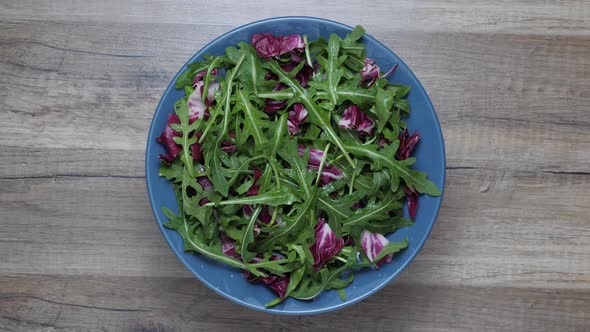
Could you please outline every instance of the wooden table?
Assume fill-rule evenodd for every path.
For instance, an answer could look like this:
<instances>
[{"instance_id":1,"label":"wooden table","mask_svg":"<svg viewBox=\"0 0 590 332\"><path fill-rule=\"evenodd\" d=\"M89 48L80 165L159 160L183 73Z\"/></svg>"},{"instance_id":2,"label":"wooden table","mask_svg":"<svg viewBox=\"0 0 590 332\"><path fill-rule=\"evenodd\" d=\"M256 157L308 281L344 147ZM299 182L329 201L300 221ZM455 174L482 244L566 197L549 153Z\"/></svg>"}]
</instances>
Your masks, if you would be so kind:
<instances>
[{"instance_id":1,"label":"wooden table","mask_svg":"<svg viewBox=\"0 0 590 332\"><path fill-rule=\"evenodd\" d=\"M244 2L221 0L211 2L111 0L96 2L72 1L7 1L0 5L0 329L24 331L92 330L169 331L261 329L424 330L503 330L590 331L590 3L586 1L442 1L428 0L374 1L364 6L361 1L266 1ZM147 199L144 172L144 150L148 127L157 103L170 79L187 59L206 42L235 27L260 18L292 14L322 16L352 25L359 24L405 59L426 87L435 105L443 127L448 157L446 194L440 216L424 249L398 279L374 296L345 310L318 316L284 317L260 313L238 306L212 292L191 275L172 254L156 226Z\"/></svg>"}]
</instances>

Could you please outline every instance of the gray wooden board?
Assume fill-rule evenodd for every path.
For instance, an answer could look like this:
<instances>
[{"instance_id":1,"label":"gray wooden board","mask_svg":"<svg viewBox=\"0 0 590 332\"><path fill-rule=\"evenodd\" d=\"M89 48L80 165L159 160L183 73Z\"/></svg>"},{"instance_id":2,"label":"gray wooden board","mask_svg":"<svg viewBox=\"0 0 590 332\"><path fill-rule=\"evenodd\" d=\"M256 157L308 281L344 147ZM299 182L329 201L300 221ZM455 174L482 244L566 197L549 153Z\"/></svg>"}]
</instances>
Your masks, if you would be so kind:
<instances>
[{"instance_id":1,"label":"gray wooden board","mask_svg":"<svg viewBox=\"0 0 590 332\"><path fill-rule=\"evenodd\" d=\"M304 1L211 2L118 0L93 3L78 1L5 1L0 4L0 243L0 329L22 331L38 330L145 331L239 330L254 327L263 330L319 329L358 330L548 330L590 330L590 4L586 1L398 1L394 2ZM446 193L439 218L425 247L412 264L393 283L365 301L341 311L318 316L277 317L242 308L207 289L178 262L165 243L152 216L146 193L143 162L147 130L157 102L169 81L184 62L209 40L239 25L262 18L291 14L322 16L352 25L361 24L408 63L430 94L443 128L448 160Z\"/></svg>"}]
</instances>

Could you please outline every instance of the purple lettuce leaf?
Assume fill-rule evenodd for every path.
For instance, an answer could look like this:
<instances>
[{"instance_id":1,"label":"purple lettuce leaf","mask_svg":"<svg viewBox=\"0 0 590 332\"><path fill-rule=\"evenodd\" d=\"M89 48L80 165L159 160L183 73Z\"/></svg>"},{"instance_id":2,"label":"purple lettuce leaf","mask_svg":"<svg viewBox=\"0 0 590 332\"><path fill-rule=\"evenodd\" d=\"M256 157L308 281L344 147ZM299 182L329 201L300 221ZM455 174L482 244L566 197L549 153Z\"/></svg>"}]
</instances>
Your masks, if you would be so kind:
<instances>
[{"instance_id":1,"label":"purple lettuce leaf","mask_svg":"<svg viewBox=\"0 0 590 332\"><path fill-rule=\"evenodd\" d=\"M261 33L259 34L254 34L251 38L251 43L255 48L258 55L265 59L269 59L273 57L277 57L283 54L293 51L302 52L305 47L305 43L303 39L300 35L276 36L270 33Z\"/></svg>"},{"instance_id":2,"label":"purple lettuce leaf","mask_svg":"<svg viewBox=\"0 0 590 332\"><path fill-rule=\"evenodd\" d=\"M418 197L419 193L417 191L413 191L408 187L406 185L405 190L406 195L408 210L411 219L413 220L415 219L418 207Z\"/></svg>"},{"instance_id":3,"label":"purple lettuce leaf","mask_svg":"<svg viewBox=\"0 0 590 332\"><path fill-rule=\"evenodd\" d=\"M202 71L198 73L197 73L194 78L193 81L193 88L199 82L203 80L206 75L207 72L206 71ZM218 72L217 68L213 68L211 72L212 76L216 76ZM202 94L202 89L201 92Z\"/></svg>"},{"instance_id":4,"label":"purple lettuce leaf","mask_svg":"<svg viewBox=\"0 0 590 332\"><path fill-rule=\"evenodd\" d=\"M400 160L404 160L410 157L413 150L416 145L420 140L421 136L417 131L410 135L407 129L404 129L399 138L400 144L397 152L396 153L396 159ZM419 192L411 189L406 186L405 191L407 195L406 195L408 210L411 219L414 220L416 216L418 207L418 198Z\"/></svg>"},{"instance_id":5,"label":"purple lettuce leaf","mask_svg":"<svg viewBox=\"0 0 590 332\"><path fill-rule=\"evenodd\" d=\"M334 181L344 178L343 172L335 166L325 163L322 169L320 176L320 185L325 185ZM307 168L311 170L318 170L322 159L324 154L322 150L316 149L309 149L309 158ZM299 157L303 157L305 152L306 148L305 146L298 146Z\"/></svg>"},{"instance_id":6,"label":"purple lettuce leaf","mask_svg":"<svg viewBox=\"0 0 590 332\"><path fill-rule=\"evenodd\" d=\"M290 278L288 274L284 276L270 275L267 277L256 277L254 274L247 270L242 270L242 273L245 280L251 283L259 283L261 282L276 293L281 299L285 297ZM254 257L249 263L257 263L262 261L262 257ZM272 255L270 260L277 260L282 258L277 255Z\"/></svg>"},{"instance_id":7,"label":"purple lettuce leaf","mask_svg":"<svg viewBox=\"0 0 590 332\"><path fill-rule=\"evenodd\" d=\"M345 109L342 117L339 121L339 125L341 128L354 130L364 135L371 135L375 125L374 121L369 118L357 105L352 105Z\"/></svg>"},{"instance_id":8,"label":"purple lettuce leaf","mask_svg":"<svg viewBox=\"0 0 590 332\"><path fill-rule=\"evenodd\" d=\"M407 129L404 129L399 138L400 144L398 149L396 153L396 159L400 160L404 160L408 158L411 154L414 148L419 141L421 137L417 131L410 135Z\"/></svg>"},{"instance_id":9,"label":"purple lettuce leaf","mask_svg":"<svg viewBox=\"0 0 590 332\"><path fill-rule=\"evenodd\" d=\"M285 109L287 105L287 101L285 100L280 100L266 99L265 102L264 112L268 114L273 114L277 112L279 110ZM273 90L274 91L280 91L288 88L285 84L281 83L278 83Z\"/></svg>"},{"instance_id":10,"label":"purple lettuce leaf","mask_svg":"<svg viewBox=\"0 0 590 332\"><path fill-rule=\"evenodd\" d=\"M241 260L241 256L235 251L235 241L227 236L225 233L221 233L220 236L221 241L222 245L221 250L222 248L222 253L226 256L240 260Z\"/></svg>"},{"instance_id":11,"label":"purple lettuce leaf","mask_svg":"<svg viewBox=\"0 0 590 332\"><path fill-rule=\"evenodd\" d=\"M161 160L166 164L170 164L178 155L181 149L180 145L176 144L173 139L176 137L181 136L181 134L173 130L170 125L173 124L180 124L180 118L175 114L170 114L164 131L161 136L156 139L156 142L163 145L166 149L167 153L163 155L161 154L157 157Z\"/></svg>"},{"instance_id":12,"label":"purple lettuce leaf","mask_svg":"<svg viewBox=\"0 0 590 332\"><path fill-rule=\"evenodd\" d=\"M378 268L386 263L390 263L394 255L389 254L384 257L378 262L374 262L375 258L378 256L381 251L389 242L387 238L381 234L377 233L373 233L363 229L361 236L361 246L366 255L372 263L373 261L376 267Z\"/></svg>"},{"instance_id":13,"label":"purple lettuce leaf","mask_svg":"<svg viewBox=\"0 0 590 332\"><path fill-rule=\"evenodd\" d=\"M366 58L364 61L364 67L360 71L361 78L361 82L367 82L368 80L367 86L370 87L376 81L380 78L384 78L390 76L395 70L398 66L398 63L394 64L390 70L386 73L380 77L380 71L381 73L380 67L376 64L374 60L370 58Z\"/></svg>"},{"instance_id":14,"label":"purple lettuce leaf","mask_svg":"<svg viewBox=\"0 0 590 332\"><path fill-rule=\"evenodd\" d=\"M270 276L265 278L261 278L261 281L268 287L272 290L282 299L285 297L291 276L287 275L281 277L274 275Z\"/></svg>"},{"instance_id":15,"label":"purple lettuce leaf","mask_svg":"<svg viewBox=\"0 0 590 332\"><path fill-rule=\"evenodd\" d=\"M304 123L308 115L308 111L305 109L304 105L300 103L293 104L293 109L289 112L287 126L288 124L288 131L292 136L298 133L300 130L299 126Z\"/></svg>"},{"instance_id":16,"label":"purple lettuce leaf","mask_svg":"<svg viewBox=\"0 0 590 332\"><path fill-rule=\"evenodd\" d=\"M272 290L281 298L285 297L290 278L288 275L283 276L271 275L263 278L257 277L248 270L242 270L242 274L247 281L251 283L257 283L261 282L263 283ZM235 251L235 241L227 236L225 233L221 233L220 237L222 245L221 248L222 252L225 256L240 260L241 260L241 256ZM259 257L255 257L250 263L256 263L263 260ZM279 256L274 255L270 258L273 260L281 259Z\"/></svg>"},{"instance_id":17,"label":"purple lettuce leaf","mask_svg":"<svg viewBox=\"0 0 590 332\"><path fill-rule=\"evenodd\" d=\"M202 186L203 190L208 190L213 189L213 185L209 179L208 180L207 176L200 176L202 177L197 177L197 182Z\"/></svg>"},{"instance_id":18,"label":"purple lettuce leaf","mask_svg":"<svg viewBox=\"0 0 590 332\"><path fill-rule=\"evenodd\" d=\"M301 52L303 51L306 45L304 40L302 36L295 34L291 34L293 35L281 36L277 37L280 47L280 54L284 54L295 50Z\"/></svg>"},{"instance_id":19,"label":"purple lettuce leaf","mask_svg":"<svg viewBox=\"0 0 590 332\"><path fill-rule=\"evenodd\" d=\"M310 79L312 78L314 71L319 67L312 67L305 65L296 73L295 78L300 84L304 88L306 88ZM286 63L279 65L285 72L290 73L298 66L300 62L291 61L291 62Z\"/></svg>"},{"instance_id":20,"label":"purple lettuce leaf","mask_svg":"<svg viewBox=\"0 0 590 332\"><path fill-rule=\"evenodd\" d=\"M315 240L314 245L310 246L310 250L314 258L314 269L318 271L334 256L339 253L344 245L344 239L336 236L324 218L319 218L315 228Z\"/></svg>"},{"instance_id":21,"label":"purple lettuce leaf","mask_svg":"<svg viewBox=\"0 0 590 332\"><path fill-rule=\"evenodd\" d=\"M380 69L378 65L376 65L374 60L370 58L366 58L364 61L364 67L360 70L361 80L362 81L374 81L378 79L379 77Z\"/></svg>"},{"instance_id":22,"label":"purple lettuce leaf","mask_svg":"<svg viewBox=\"0 0 590 332\"><path fill-rule=\"evenodd\" d=\"M197 120L205 117L207 108L212 105L214 101L214 95L215 91L219 88L219 83L215 82L211 82L208 87L208 92L204 102L202 99L202 95L204 87L204 81L200 81L195 84L195 90L189 95L187 103L189 110L189 124Z\"/></svg>"},{"instance_id":23,"label":"purple lettuce leaf","mask_svg":"<svg viewBox=\"0 0 590 332\"><path fill-rule=\"evenodd\" d=\"M237 146L235 144L235 131L231 130L230 130L228 134L230 138L230 140L226 140L222 142L221 143L221 148L225 153L230 154L236 151L237 150Z\"/></svg>"},{"instance_id":24,"label":"purple lettuce leaf","mask_svg":"<svg viewBox=\"0 0 590 332\"><path fill-rule=\"evenodd\" d=\"M278 40L273 34L269 33L261 33L255 34L251 37L251 43L255 48L259 56L265 59L269 59L276 56L280 55L281 48Z\"/></svg>"}]
</instances>

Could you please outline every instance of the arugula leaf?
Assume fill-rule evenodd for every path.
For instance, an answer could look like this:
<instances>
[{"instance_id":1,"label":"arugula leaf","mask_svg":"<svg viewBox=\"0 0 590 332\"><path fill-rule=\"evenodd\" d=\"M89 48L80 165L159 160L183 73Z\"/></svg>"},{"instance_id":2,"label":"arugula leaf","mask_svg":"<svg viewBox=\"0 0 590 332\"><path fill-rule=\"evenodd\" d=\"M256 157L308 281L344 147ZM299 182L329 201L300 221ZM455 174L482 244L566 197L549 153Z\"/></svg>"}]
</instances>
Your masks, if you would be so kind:
<instances>
[{"instance_id":1,"label":"arugula leaf","mask_svg":"<svg viewBox=\"0 0 590 332\"><path fill-rule=\"evenodd\" d=\"M266 251L279 240L289 235L296 234L296 232L304 223L307 219L312 225L315 221L315 216L309 212L312 211L318 196L318 192L317 190L313 192L312 197L303 203L294 205L293 209L298 212L293 216L286 216L282 218L285 223L285 226L277 230L267 238L260 242L259 247L262 251Z\"/></svg>"},{"instance_id":2,"label":"arugula leaf","mask_svg":"<svg viewBox=\"0 0 590 332\"><path fill-rule=\"evenodd\" d=\"M393 84L388 84L387 86L387 90L395 92L395 96L399 99L407 96L407 95L410 91L410 86L405 85Z\"/></svg>"},{"instance_id":3,"label":"arugula leaf","mask_svg":"<svg viewBox=\"0 0 590 332\"><path fill-rule=\"evenodd\" d=\"M365 31L363 27L358 25L341 41L341 46L344 51L354 54L360 57L365 49L365 45L357 41L364 35Z\"/></svg>"},{"instance_id":4,"label":"arugula leaf","mask_svg":"<svg viewBox=\"0 0 590 332\"><path fill-rule=\"evenodd\" d=\"M294 140L284 144L282 148L279 150L279 154L283 160L284 160L292 167L289 169L284 169L283 172L296 181L301 192L300 196L305 200L309 200L313 195L313 190L311 183L315 176L312 172L307 169L307 167L309 156L309 151L304 155L302 159L299 155L297 144L297 141Z\"/></svg>"},{"instance_id":5,"label":"arugula leaf","mask_svg":"<svg viewBox=\"0 0 590 332\"><path fill-rule=\"evenodd\" d=\"M288 117L288 113L284 113L279 119L275 121L277 125L274 131L274 135L272 139L271 153L270 158L275 157L279 149L287 131Z\"/></svg>"},{"instance_id":6,"label":"arugula leaf","mask_svg":"<svg viewBox=\"0 0 590 332\"><path fill-rule=\"evenodd\" d=\"M338 100L338 86L343 74L342 64L346 58L346 56L339 57L340 43L340 38L336 34L332 34L329 39L327 51L329 55L327 59L321 56L317 56L318 63L325 69L326 81L321 84L316 81L314 82L316 87L326 91L328 95L328 99L334 104L336 104Z\"/></svg>"},{"instance_id":7,"label":"arugula leaf","mask_svg":"<svg viewBox=\"0 0 590 332\"><path fill-rule=\"evenodd\" d=\"M380 221L390 219L389 212L398 209L402 207L402 201L394 200L392 194L389 194L377 203L373 201L369 202L366 207L358 209L347 219L343 223L343 232L350 232L351 228L356 227L360 229L365 228L370 224L376 221Z\"/></svg>"},{"instance_id":8,"label":"arugula leaf","mask_svg":"<svg viewBox=\"0 0 590 332\"><path fill-rule=\"evenodd\" d=\"M194 177L193 161L191 149L192 145L197 142L197 137L190 134L197 129L202 123L201 118L189 125L189 113L187 104L185 100L183 98L175 104L175 112L180 120L180 125L176 126L177 131L181 133L181 137L174 137L174 142L182 146L181 159L184 165L185 169L191 177Z\"/></svg>"},{"instance_id":9,"label":"arugula leaf","mask_svg":"<svg viewBox=\"0 0 590 332\"><path fill-rule=\"evenodd\" d=\"M377 133L380 134L387 123L392 114L391 110L395 101L396 91L392 90L387 90L379 89L375 101L375 107L370 110L377 116L378 120Z\"/></svg>"},{"instance_id":10,"label":"arugula leaf","mask_svg":"<svg viewBox=\"0 0 590 332\"><path fill-rule=\"evenodd\" d=\"M206 144L205 146L209 148L210 154L205 154L206 168L207 174L213 183L215 190L222 194L226 198L229 192L229 183L222 173L216 170L222 169L220 158L220 155L223 153L220 146L227 133L231 114L231 99L233 86L233 82L236 72L239 68L245 57L244 53L238 61L233 69L227 72L227 78L223 84L224 110L223 124L214 144ZM215 121L214 117L208 120L211 121ZM213 155L210 157L207 155Z\"/></svg>"},{"instance_id":11,"label":"arugula leaf","mask_svg":"<svg viewBox=\"0 0 590 332\"><path fill-rule=\"evenodd\" d=\"M328 45L328 43L326 39L322 37L319 37L318 40L311 42L309 48L310 53L317 56L318 55L325 51Z\"/></svg>"},{"instance_id":12,"label":"arugula leaf","mask_svg":"<svg viewBox=\"0 0 590 332\"><path fill-rule=\"evenodd\" d=\"M366 225L366 229L371 232L385 234L391 233L401 228L409 227L413 225L413 221L410 220L401 216L395 216L381 221L371 222ZM401 209L398 213L401 215Z\"/></svg>"},{"instance_id":13,"label":"arugula leaf","mask_svg":"<svg viewBox=\"0 0 590 332\"><path fill-rule=\"evenodd\" d=\"M274 189L258 195L252 196L247 196L225 200L217 202L213 202L205 204L205 206L241 205L250 205L261 204L273 206L286 205L290 205L294 203L299 201L298 197L287 187L278 187Z\"/></svg>"},{"instance_id":14,"label":"arugula leaf","mask_svg":"<svg viewBox=\"0 0 590 332\"><path fill-rule=\"evenodd\" d=\"M268 140L263 131L264 127L268 127L270 124L268 120L268 117L265 113L255 109L248 98L247 99L242 90L237 90L237 108L243 111L244 117L244 122L242 134L240 136L240 144L244 144L249 136L253 137L256 146L262 146Z\"/></svg>"},{"instance_id":15,"label":"arugula leaf","mask_svg":"<svg viewBox=\"0 0 590 332\"><path fill-rule=\"evenodd\" d=\"M241 262L223 255L220 248L207 246L195 237L194 232L198 224L190 225L187 222L185 218L181 217L183 214L182 210L179 211L179 215L175 215L172 211L164 207L162 211L169 220L168 222L164 223L164 226L168 228L173 229L182 237L185 251L194 251L212 259L216 260L237 268L245 268L245 265Z\"/></svg>"},{"instance_id":16,"label":"arugula leaf","mask_svg":"<svg viewBox=\"0 0 590 332\"><path fill-rule=\"evenodd\" d=\"M248 251L248 245L254 241L254 236L253 231L254 225L259 215L262 210L262 205L259 205L254 211L250 217L250 219L243 233L241 244L241 256L243 261L248 262L257 255L255 254L257 253Z\"/></svg>"},{"instance_id":17,"label":"arugula leaf","mask_svg":"<svg viewBox=\"0 0 590 332\"><path fill-rule=\"evenodd\" d=\"M379 170L385 168L389 170L391 179L392 191L396 191L399 184L399 178L401 177L410 189L433 196L440 196L440 192L436 186L428 179L425 173L414 170L409 167L415 162L415 158L411 158L401 161L395 160L395 154L399 145L399 140L389 145L384 150L379 150L378 146L374 144L359 146L346 143L345 148L352 153L359 156L369 158L374 162L373 165L374 169Z\"/></svg>"},{"instance_id":18,"label":"arugula leaf","mask_svg":"<svg viewBox=\"0 0 590 332\"><path fill-rule=\"evenodd\" d=\"M403 240L405 241L399 242L391 242L384 246L379 253L375 258L373 261L376 262L380 261L382 259L386 256L400 251L408 246L408 240L407 238Z\"/></svg>"},{"instance_id":19,"label":"arugula leaf","mask_svg":"<svg viewBox=\"0 0 590 332\"><path fill-rule=\"evenodd\" d=\"M290 273L290 279L288 287L284 298L279 297L265 304L266 307L270 307L275 305L281 302L292 294L299 285L309 267L313 264L313 257L308 247L305 247L301 245L290 244L286 246L291 250L297 253L299 259L300 267L296 270Z\"/></svg>"},{"instance_id":20,"label":"arugula leaf","mask_svg":"<svg viewBox=\"0 0 590 332\"><path fill-rule=\"evenodd\" d=\"M159 175L173 182L178 182L182 180L183 173L184 169L184 165L180 159L176 159L169 165L163 164L160 169L159 171Z\"/></svg>"},{"instance_id":21,"label":"arugula leaf","mask_svg":"<svg viewBox=\"0 0 590 332\"><path fill-rule=\"evenodd\" d=\"M360 191L356 191L350 195L346 195L337 199L332 199L327 191L323 191L318 199L317 206L318 210L323 211L328 215L328 222L332 229L338 236L342 236L342 226L344 221L349 219L353 213L352 205L359 202L367 193Z\"/></svg>"},{"instance_id":22,"label":"arugula leaf","mask_svg":"<svg viewBox=\"0 0 590 332\"><path fill-rule=\"evenodd\" d=\"M351 165L354 165L353 162L343 144L341 140L332 127L329 120L329 116L318 108L316 104L312 100L309 91L302 88L300 84L286 74L275 61L270 61L268 64L273 72L278 75L280 80L291 88L294 93L294 99L298 100L303 103L309 113L311 118L316 124L322 128L329 138L332 143L333 143L343 152L344 156Z\"/></svg>"},{"instance_id":23,"label":"arugula leaf","mask_svg":"<svg viewBox=\"0 0 590 332\"><path fill-rule=\"evenodd\" d=\"M309 300L318 296L321 292L329 287L334 287L338 288L338 286L346 287L352 281L353 275L349 275L349 281L339 282L339 278L343 272L353 267L357 264L357 250L351 250L348 254L345 264L336 268L324 267L315 275L308 275L308 277L301 281L301 285L291 296L298 299L305 300Z\"/></svg>"},{"instance_id":24,"label":"arugula leaf","mask_svg":"<svg viewBox=\"0 0 590 332\"><path fill-rule=\"evenodd\" d=\"M192 86L193 82L193 79L198 72L206 71L210 64L214 61L216 57L209 57L204 61L200 61L193 63L187 65L188 69L183 72L177 79L175 83L175 88L180 89L186 86Z\"/></svg>"},{"instance_id":25,"label":"arugula leaf","mask_svg":"<svg viewBox=\"0 0 590 332\"><path fill-rule=\"evenodd\" d=\"M368 109L374 104L377 97L377 89L374 85L368 89L360 86L360 76L356 74L353 78L345 82L338 87L338 105L342 104L343 102L348 101L364 109Z\"/></svg>"},{"instance_id":26,"label":"arugula leaf","mask_svg":"<svg viewBox=\"0 0 590 332\"><path fill-rule=\"evenodd\" d=\"M243 55L245 57L242 65L237 72L236 77L244 89L252 92L257 95L259 88L266 86L268 87L268 83L264 79L266 71L262 68L262 64L255 51L252 46L243 42L238 42L238 48L230 47L226 49L226 56L231 63L237 64Z\"/></svg>"}]
</instances>

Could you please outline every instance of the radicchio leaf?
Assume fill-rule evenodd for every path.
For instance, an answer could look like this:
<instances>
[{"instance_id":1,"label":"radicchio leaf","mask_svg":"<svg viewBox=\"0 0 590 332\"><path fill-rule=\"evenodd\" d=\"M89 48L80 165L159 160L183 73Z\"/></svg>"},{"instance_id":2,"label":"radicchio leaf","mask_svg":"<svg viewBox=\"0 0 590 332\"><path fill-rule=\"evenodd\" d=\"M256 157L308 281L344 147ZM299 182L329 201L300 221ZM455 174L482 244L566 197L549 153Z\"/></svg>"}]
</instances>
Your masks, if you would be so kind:
<instances>
[{"instance_id":1,"label":"radicchio leaf","mask_svg":"<svg viewBox=\"0 0 590 332\"><path fill-rule=\"evenodd\" d=\"M277 112L279 110L285 109L287 102L286 100L280 100L266 99L265 102L264 112L268 114L273 114ZM288 88L285 84L281 83L278 83L273 90L274 91L280 91Z\"/></svg>"},{"instance_id":2,"label":"radicchio leaf","mask_svg":"<svg viewBox=\"0 0 590 332\"><path fill-rule=\"evenodd\" d=\"M204 81L200 81L195 84L195 90L189 95L188 99L187 104L189 108L189 124L197 120L205 117L207 108L213 103L214 99L214 95L215 91L219 88L219 83L215 82L210 83L208 88L208 92L205 101L202 100L202 91L204 87Z\"/></svg>"},{"instance_id":3,"label":"radicchio leaf","mask_svg":"<svg viewBox=\"0 0 590 332\"><path fill-rule=\"evenodd\" d=\"M235 248L235 241L228 237L225 233L221 233L220 237L222 245L221 249L223 254L229 257L237 259L241 259L240 255L236 253Z\"/></svg>"},{"instance_id":4,"label":"radicchio leaf","mask_svg":"<svg viewBox=\"0 0 590 332\"><path fill-rule=\"evenodd\" d=\"M201 185L202 189L205 191L213 189L213 185L207 176L201 176L196 179L198 184ZM203 205L210 202L210 201L207 197L204 197L199 201L199 205ZM204 168L202 168L201 172L204 172Z\"/></svg>"},{"instance_id":5,"label":"radicchio leaf","mask_svg":"<svg viewBox=\"0 0 590 332\"><path fill-rule=\"evenodd\" d=\"M223 141L221 144L221 150L228 154L235 152L237 148L235 144L235 131L231 130L232 131L229 131L228 135L230 138L230 140Z\"/></svg>"},{"instance_id":6,"label":"radicchio leaf","mask_svg":"<svg viewBox=\"0 0 590 332\"><path fill-rule=\"evenodd\" d=\"M197 177L197 182L202 186L203 190L208 190L213 189L213 185L209 179L208 180L207 176L200 176L202 177Z\"/></svg>"},{"instance_id":7,"label":"radicchio leaf","mask_svg":"<svg viewBox=\"0 0 590 332\"><path fill-rule=\"evenodd\" d=\"M296 73L295 78L303 88L306 88L310 79L311 79L314 72L318 67L312 67L305 65ZM286 63L280 65L281 69L290 74L299 64L300 62L293 61ZM301 61L304 60L302 57Z\"/></svg>"},{"instance_id":8,"label":"radicchio leaf","mask_svg":"<svg viewBox=\"0 0 590 332\"><path fill-rule=\"evenodd\" d=\"M281 298L285 297L290 278L288 275L284 276L270 275L268 277L260 278L255 276L254 274L247 270L242 270L243 277L249 282L254 283L262 282L263 283L272 290ZM235 251L235 241L228 237L225 233L221 233L220 237L222 245L221 248L222 252L225 256L240 260L241 260L241 256ZM256 257L251 260L251 263L257 263L263 260L259 257ZM278 255L273 255L270 260L276 260L281 258Z\"/></svg>"},{"instance_id":9,"label":"radicchio leaf","mask_svg":"<svg viewBox=\"0 0 590 332\"><path fill-rule=\"evenodd\" d=\"M388 145L391 144L391 141L388 139L384 137L381 137L378 142L379 146L379 148L383 148Z\"/></svg>"},{"instance_id":10,"label":"radicchio leaf","mask_svg":"<svg viewBox=\"0 0 590 332\"><path fill-rule=\"evenodd\" d=\"M168 165L177 157L181 150L181 146L175 143L173 139L182 135L178 132L177 132L171 128L171 124L180 124L180 120L178 116L174 113L169 115L167 124L165 129L161 136L156 139L156 142L163 145L166 149L167 153L164 155L161 154L157 157L164 163ZM190 148L193 159L198 161L202 161L203 157L200 144L196 141ZM195 136L200 137L200 132Z\"/></svg>"},{"instance_id":11,"label":"radicchio leaf","mask_svg":"<svg viewBox=\"0 0 590 332\"><path fill-rule=\"evenodd\" d=\"M351 105L343 111L343 115L339 122L339 126L342 128L354 130L362 134L370 135L373 130L375 125L374 121L369 118L357 105Z\"/></svg>"},{"instance_id":12,"label":"radicchio leaf","mask_svg":"<svg viewBox=\"0 0 590 332\"><path fill-rule=\"evenodd\" d=\"M351 235L344 237L344 246L354 246L355 244L354 240Z\"/></svg>"},{"instance_id":13,"label":"radicchio leaf","mask_svg":"<svg viewBox=\"0 0 590 332\"><path fill-rule=\"evenodd\" d=\"M406 197L407 201L408 211L411 219L414 220L416 216L418 205L418 192L413 191L409 188L406 185L405 191L407 195Z\"/></svg>"},{"instance_id":14,"label":"radicchio leaf","mask_svg":"<svg viewBox=\"0 0 590 332\"><path fill-rule=\"evenodd\" d=\"M310 250L314 258L314 269L318 271L334 256L339 253L344 245L344 239L336 236L324 218L319 218L315 228L315 240L314 245L310 246Z\"/></svg>"},{"instance_id":15,"label":"radicchio leaf","mask_svg":"<svg viewBox=\"0 0 590 332\"><path fill-rule=\"evenodd\" d=\"M364 206L364 204L362 200L360 201L359 201L351 205L352 210L353 209L357 209L365 207Z\"/></svg>"},{"instance_id":16,"label":"radicchio leaf","mask_svg":"<svg viewBox=\"0 0 590 332\"><path fill-rule=\"evenodd\" d=\"M268 287L272 290L282 299L285 297L289 283L290 279L288 275L281 277L274 275L265 278L261 278L261 281Z\"/></svg>"},{"instance_id":17,"label":"radicchio leaf","mask_svg":"<svg viewBox=\"0 0 590 332\"><path fill-rule=\"evenodd\" d=\"M396 153L396 159L400 160L404 160L409 158L415 146L419 141L421 137L417 131L410 135L407 129L404 129L399 138L400 142L399 148ZM419 193L418 191L414 191L406 186L405 191L407 195L406 198L407 199L408 211L411 219L414 220L417 212L418 206L418 197Z\"/></svg>"},{"instance_id":18,"label":"radicchio leaf","mask_svg":"<svg viewBox=\"0 0 590 332\"><path fill-rule=\"evenodd\" d=\"M279 43L277 39L273 34L269 33L262 33L258 34L254 34L251 38L251 43L255 48L258 55L265 59L269 59L280 54L280 47Z\"/></svg>"},{"instance_id":19,"label":"radicchio leaf","mask_svg":"<svg viewBox=\"0 0 590 332\"><path fill-rule=\"evenodd\" d=\"M331 182L344 178L343 172L336 167L331 165L324 164L320 176L320 181L321 185L325 185ZM309 149L309 158L307 168L311 170L318 170L322 159L324 154L322 150L316 149ZM305 146L299 146L298 148L299 156L302 157L304 156L306 148Z\"/></svg>"},{"instance_id":20,"label":"radicchio leaf","mask_svg":"<svg viewBox=\"0 0 590 332\"><path fill-rule=\"evenodd\" d=\"M361 236L361 246L366 255L372 263L377 256L378 256L380 252L389 242L386 237L381 234L377 233L373 233L363 229ZM386 263L390 263L394 255L390 254L387 255L378 262L374 262L376 267L378 268Z\"/></svg>"},{"instance_id":21,"label":"radicchio leaf","mask_svg":"<svg viewBox=\"0 0 590 332\"><path fill-rule=\"evenodd\" d=\"M181 147L173 141L174 137L181 136L181 134L173 130L170 125L173 124L180 124L180 118L175 114L170 114L168 118L167 124L164 131L161 136L156 139L156 142L163 145L167 152L165 155L160 154L158 158L166 164L170 164L177 156L180 153Z\"/></svg>"},{"instance_id":22,"label":"radicchio leaf","mask_svg":"<svg viewBox=\"0 0 590 332\"><path fill-rule=\"evenodd\" d=\"M304 123L308 115L308 111L305 109L304 105L300 103L293 104L293 110L290 111L288 117L288 130L291 135L297 134L300 130L299 126Z\"/></svg>"},{"instance_id":23,"label":"radicchio leaf","mask_svg":"<svg viewBox=\"0 0 590 332\"><path fill-rule=\"evenodd\" d=\"M408 159L415 146L419 141L421 137L417 131L410 135L407 129L404 129L399 138L400 144L398 149L396 153L396 159L401 160Z\"/></svg>"},{"instance_id":24,"label":"radicchio leaf","mask_svg":"<svg viewBox=\"0 0 590 332\"><path fill-rule=\"evenodd\" d=\"M360 70L361 80L362 81L374 81L378 79L379 77L380 69L378 65L376 65L374 60L370 58L366 58L364 61L364 67Z\"/></svg>"},{"instance_id":25,"label":"radicchio leaf","mask_svg":"<svg viewBox=\"0 0 590 332\"><path fill-rule=\"evenodd\" d=\"M285 36L280 36L277 38L279 42L281 50L279 51L283 54L295 50L302 52L306 45L304 40L301 36L296 34Z\"/></svg>"},{"instance_id":26,"label":"radicchio leaf","mask_svg":"<svg viewBox=\"0 0 590 332\"><path fill-rule=\"evenodd\" d=\"M190 146L191 150L192 158L197 161L202 162L204 161L202 151L201 144L197 141ZM199 133L195 134L196 137L199 138L202 136L202 133Z\"/></svg>"},{"instance_id":27,"label":"radicchio leaf","mask_svg":"<svg viewBox=\"0 0 590 332\"><path fill-rule=\"evenodd\" d=\"M246 270L242 271L243 276L248 282L253 283L257 283L261 282L263 283L272 290L282 299L285 297L288 285L290 280L290 276L286 275L281 277L276 275L272 275L272 274L267 277L260 278L255 276L254 274ZM263 260L260 257L256 257L251 260L251 263L257 263ZM277 260L282 258L276 255L271 256L271 260Z\"/></svg>"},{"instance_id":28,"label":"radicchio leaf","mask_svg":"<svg viewBox=\"0 0 590 332\"><path fill-rule=\"evenodd\" d=\"M364 63L364 67L360 71L361 79L362 83L368 81L367 86L370 87L376 80L380 78L380 67L376 65L374 60L370 58L365 58ZM396 62L388 72L381 76L383 78L390 76L395 70L399 66Z\"/></svg>"},{"instance_id":29,"label":"radicchio leaf","mask_svg":"<svg viewBox=\"0 0 590 332\"><path fill-rule=\"evenodd\" d=\"M203 79L206 75L207 71L201 71L196 74L193 81L193 88L199 82L203 80ZM218 71L217 68L213 68L211 72L211 75L216 76Z\"/></svg>"},{"instance_id":30,"label":"radicchio leaf","mask_svg":"<svg viewBox=\"0 0 590 332\"><path fill-rule=\"evenodd\" d=\"M295 50L301 52L305 47L305 43L303 39L300 35L276 36L270 33L261 33L259 34L254 34L251 38L251 43L255 48L258 55L265 59L269 59L273 57L277 57L281 55Z\"/></svg>"}]
</instances>

